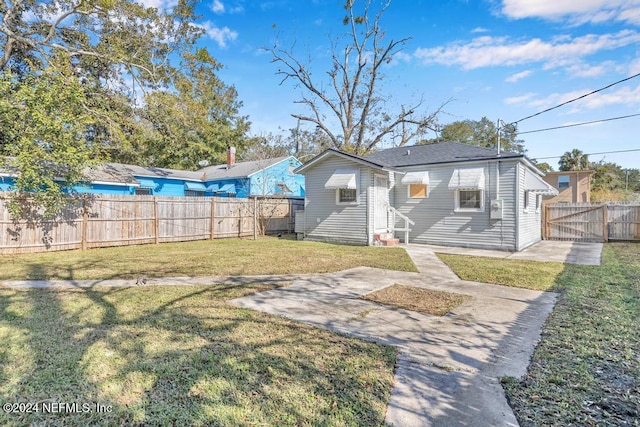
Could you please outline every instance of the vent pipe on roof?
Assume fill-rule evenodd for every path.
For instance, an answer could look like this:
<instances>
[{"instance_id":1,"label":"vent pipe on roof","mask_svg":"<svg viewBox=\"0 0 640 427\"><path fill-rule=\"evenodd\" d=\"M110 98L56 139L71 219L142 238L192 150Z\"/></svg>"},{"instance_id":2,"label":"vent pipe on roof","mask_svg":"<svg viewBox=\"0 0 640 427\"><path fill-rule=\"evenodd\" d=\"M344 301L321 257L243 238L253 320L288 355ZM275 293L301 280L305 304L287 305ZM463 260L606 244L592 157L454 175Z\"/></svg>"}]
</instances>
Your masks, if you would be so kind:
<instances>
[{"instance_id":1,"label":"vent pipe on roof","mask_svg":"<svg viewBox=\"0 0 640 427\"><path fill-rule=\"evenodd\" d=\"M236 151L235 147L229 146L227 149L227 169L231 169L234 164L235 164L236 160L235 155Z\"/></svg>"}]
</instances>

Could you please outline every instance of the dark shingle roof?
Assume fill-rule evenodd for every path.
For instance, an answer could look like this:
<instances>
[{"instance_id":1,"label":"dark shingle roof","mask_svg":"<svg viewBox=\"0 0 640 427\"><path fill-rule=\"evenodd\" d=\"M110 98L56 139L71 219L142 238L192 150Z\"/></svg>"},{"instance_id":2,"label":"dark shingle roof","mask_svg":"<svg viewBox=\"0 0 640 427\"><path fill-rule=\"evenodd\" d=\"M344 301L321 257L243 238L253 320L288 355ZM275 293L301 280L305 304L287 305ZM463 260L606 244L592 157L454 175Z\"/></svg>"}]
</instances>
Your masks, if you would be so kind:
<instances>
[{"instance_id":1,"label":"dark shingle roof","mask_svg":"<svg viewBox=\"0 0 640 427\"><path fill-rule=\"evenodd\" d=\"M203 180L221 179L230 178L240 178L247 177L266 168L271 166L291 157L292 156L284 156L280 157L253 161L237 162L229 169L227 169L227 164L210 166L196 171L201 175L205 174L207 176Z\"/></svg>"},{"instance_id":2,"label":"dark shingle roof","mask_svg":"<svg viewBox=\"0 0 640 427\"><path fill-rule=\"evenodd\" d=\"M457 142L450 141L430 144L399 147L384 150L365 156L365 159L381 163L393 167L459 162L478 160L513 158L524 157L520 153L502 152L498 157L495 149L490 149Z\"/></svg>"},{"instance_id":3,"label":"dark shingle roof","mask_svg":"<svg viewBox=\"0 0 640 427\"><path fill-rule=\"evenodd\" d=\"M92 181L116 182L123 183L136 183L134 176L157 177L175 178L179 179L196 180L201 180L202 173L191 171L186 171L153 167L145 167L134 165L115 163L105 163L85 169L85 175Z\"/></svg>"}]
</instances>

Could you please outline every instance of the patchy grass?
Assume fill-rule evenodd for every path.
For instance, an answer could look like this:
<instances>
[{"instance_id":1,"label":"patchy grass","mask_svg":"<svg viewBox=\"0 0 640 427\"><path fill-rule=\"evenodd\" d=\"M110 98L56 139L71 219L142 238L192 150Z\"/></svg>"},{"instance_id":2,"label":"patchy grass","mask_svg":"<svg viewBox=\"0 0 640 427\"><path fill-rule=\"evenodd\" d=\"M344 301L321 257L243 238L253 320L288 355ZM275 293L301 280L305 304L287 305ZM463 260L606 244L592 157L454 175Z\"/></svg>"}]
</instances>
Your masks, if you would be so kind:
<instances>
[{"instance_id":1,"label":"patchy grass","mask_svg":"<svg viewBox=\"0 0 640 427\"><path fill-rule=\"evenodd\" d=\"M560 263L543 262L523 260L455 255L439 253L436 255L462 280L496 284L514 287L538 290L551 290L555 286L557 281L564 270L564 264Z\"/></svg>"},{"instance_id":2,"label":"patchy grass","mask_svg":"<svg viewBox=\"0 0 640 427\"><path fill-rule=\"evenodd\" d=\"M282 318L230 306L224 301L271 287L261 284L246 286L171 286L61 290L34 289L22 290L0 288L0 403L55 402L89 406L86 413L0 413L0 426L39 425L81 426L88 425L290 425L382 425L392 384L395 353L393 348L348 338ZM95 404L111 408L110 412L97 413Z\"/></svg>"},{"instance_id":3,"label":"patchy grass","mask_svg":"<svg viewBox=\"0 0 640 427\"><path fill-rule=\"evenodd\" d=\"M640 312L640 244L626 243L605 244L602 266L586 266L566 265L564 271L557 277L553 289L561 293L558 303L544 326L541 342L537 346L527 374L521 381L506 377L503 382L509 400L519 421L522 426L554 425L617 426L638 426L640 421L640 325L638 320Z\"/></svg>"},{"instance_id":4,"label":"patchy grass","mask_svg":"<svg viewBox=\"0 0 640 427\"><path fill-rule=\"evenodd\" d=\"M379 303L434 316L442 316L461 304L470 297L466 295L396 284L365 295L361 298Z\"/></svg>"},{"instance_id":5,"label":"patchy grass","mask_svg":"<svg viewBox=\"0 0 640 427\"><path fill-rule=\"evenodd\" d=\"M153 277L278 274L332 272L359 266L365 266L404 271L418 271L404 249L339 245L265 237L257 240L231 239L94 249L85 251L72 251L6 256L0 257L0 280L26 280L64 279L68 280L130 278L142 276Z\"/></svg>"}]
</instances>

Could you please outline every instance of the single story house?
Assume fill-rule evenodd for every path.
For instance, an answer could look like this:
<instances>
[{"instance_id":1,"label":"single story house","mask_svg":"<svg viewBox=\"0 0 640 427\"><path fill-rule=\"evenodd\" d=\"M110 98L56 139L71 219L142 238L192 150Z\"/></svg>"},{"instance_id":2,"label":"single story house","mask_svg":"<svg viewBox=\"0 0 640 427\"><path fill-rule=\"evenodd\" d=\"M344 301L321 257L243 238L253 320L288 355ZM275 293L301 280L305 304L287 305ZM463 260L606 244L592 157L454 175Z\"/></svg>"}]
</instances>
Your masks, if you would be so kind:
<instances>
[{"instance_id":1,"label":"single story house","mask_svg":"<svg viewBox=\"0 0 640 427\"><path fill-rule=\"evenodd\" d=\"M496 151L457 142L443 142L432 144L386 149L363 157L332 149L325 151L295 170L306 177L305 212L296 218L296 229L305 239L365 245L384 244L399 236L404 242L519 251L541 240L541 200L543 195L554 195L558 192L542 180L543 173L522 154Z\"/></svg>"},{"instance_id":2,"label":"single story house","mask_svg":"<svg viewBox=\"0 0 640 427\"><path fill-rule=\"evenodd\" d=\"M304 197L304 176L292 172L302 164L293 156L285 156L277 158L244 162L235 162L235 149L231 146L227 152L227 164L207 167L197 171L188 171L114 163L107 163L87 168L85 174L89 180L86 184L74 186L73 191L81 193L133 195L183 196L256 197L267 196ZM0 171L0 191L10 191L16 175L8 171Z\"/></svg>"}]
</instances>

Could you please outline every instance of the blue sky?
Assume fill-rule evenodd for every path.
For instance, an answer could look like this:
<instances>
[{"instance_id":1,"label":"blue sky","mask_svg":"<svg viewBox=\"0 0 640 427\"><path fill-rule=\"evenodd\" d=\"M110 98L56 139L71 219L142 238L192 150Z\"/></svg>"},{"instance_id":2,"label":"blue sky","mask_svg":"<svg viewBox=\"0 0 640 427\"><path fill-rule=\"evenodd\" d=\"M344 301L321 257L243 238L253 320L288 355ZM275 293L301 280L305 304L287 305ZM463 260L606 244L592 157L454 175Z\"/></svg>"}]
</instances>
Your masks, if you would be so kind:
<instances>
[{"instance_id":1,"label":"blue sky","mask_svg":"<svg viewBox=\"0 0 640 427\"><path fill-rule=\"evenodd\" d=\"M394 0L381 20L388 40L410 37L400 55L385 69L384 92L392 95L396 104L407 104L421 96L428 111L435 109L448 100L439 119L442 124L468 119L477 120L484 116L494 120L515 121L640 72L640 0L468 0L406 1ZM344 32L342 0L275 0L269 1L209 0L199 5L200 23L207 32L203 42L225 67L220 76L226 84L234 85L244 106L242 111L252 122L251 134L258 135L296 127L296 121L290 113L307 111L295 103L301 93L290 83L280 84L276 66L263 48L272 46L276 39L284 47L295 45L294 52L298 58L309 58L312 70L318 77L329 69L330 39ZM553 131L522 134L528 156L550 163L557 169L557 157L575 147L586 153L595 153L639 149L640 116ZM640 81L638 77L563 107L518 123L522 132L640 113ZM640 151L591 155L589 159L611 161L627 168L640 168ZM164 0L144 0L148 3L165 7ZM373 8L381 1L373 0Z\"/></svg>"}]
</instances>

